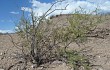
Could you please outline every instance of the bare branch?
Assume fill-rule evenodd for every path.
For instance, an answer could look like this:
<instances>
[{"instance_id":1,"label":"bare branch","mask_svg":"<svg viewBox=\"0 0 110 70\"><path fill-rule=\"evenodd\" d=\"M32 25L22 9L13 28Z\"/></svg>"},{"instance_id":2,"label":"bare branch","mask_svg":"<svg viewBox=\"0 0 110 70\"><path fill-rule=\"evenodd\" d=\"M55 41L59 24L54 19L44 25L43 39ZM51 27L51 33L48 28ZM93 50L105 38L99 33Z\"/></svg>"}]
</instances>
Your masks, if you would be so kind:
<instances>
[{"instance_id":1,"label":"bare branch","mask_svg":"<svg viewBox=\"0 0 110 70\"><path fill-rule=\"evenodd\" d=\"M16 47L18 49L22 50L22 49L18 47L20 46L16 43L14 41L12 37L9 33L7 33L10 38L11 38L11 42L13 43L14 47Z\"/></svg>"}]
</instances>

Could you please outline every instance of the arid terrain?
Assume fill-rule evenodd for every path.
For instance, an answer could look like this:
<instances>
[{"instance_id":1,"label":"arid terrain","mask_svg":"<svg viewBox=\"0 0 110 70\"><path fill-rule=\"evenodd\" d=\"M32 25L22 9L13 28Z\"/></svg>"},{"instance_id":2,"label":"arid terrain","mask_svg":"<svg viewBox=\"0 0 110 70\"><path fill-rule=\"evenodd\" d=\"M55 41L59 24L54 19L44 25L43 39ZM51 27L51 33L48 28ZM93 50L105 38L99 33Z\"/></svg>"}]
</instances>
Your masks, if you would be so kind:
<instances>
[{"instance_id":1,"label":"arid terrain","mask_svg":"<svg viewBox=\"0 0 110 70\"><path fill-rule=\"evenodd\" d=\"M84 48L87 47L85 50L82 51L86 51L83 53L89 56L93 56L95 57L91 57L91 60L95 59L94 60L92 63L95 65L96 65L100 65L95 67L94 65L94 69L92 70L110 70L110 33L108 32L106 37L104 39L98 38L89 38L89 39L86 43L82 44L81 44L80 48L77 44L73 44L75 43L69 45L69 48L79 50ZM23 60L22 58L18 58L16 57L20 57L21 51L22 50L17 49L19 48L14 47L12 41L11 43L11 39L9 35L5 34L6 35L0 35L0 70L5 70L9 69L10 66L13 66L13 68L10 69L13 70L22 70L23 65L22 63L16 64L17 62L21 60L22 62ZM53 63L49 65L47 63L48 67L48 68L45 69L47 70L70 70L68 66L66 66L66 64L62 62L58 61L57 61L53 62ZM100 24L99 24L97 28L99 28L100 31L100 27L102 29L110 29L110 22L109 18L110 19L108 15L108 20L107 20ZM27 67L28 69L26 70L39 70L43 68L41 67L37 68L37 69L33 67L35 66L30 63L28 63ZM13 38L14 42L18 42L19 40L18 36L15 34L11 34L11 35ZM64 20L65 18L61 16L62 17L54 18L54 20ZM59 22L61 21L57 22L60 23L62 22L63 24L64 21ZM103 33L106 34L106 33L107 32ZM14 63L14 66L13 65Z\"/></svg>"}]
</instances>

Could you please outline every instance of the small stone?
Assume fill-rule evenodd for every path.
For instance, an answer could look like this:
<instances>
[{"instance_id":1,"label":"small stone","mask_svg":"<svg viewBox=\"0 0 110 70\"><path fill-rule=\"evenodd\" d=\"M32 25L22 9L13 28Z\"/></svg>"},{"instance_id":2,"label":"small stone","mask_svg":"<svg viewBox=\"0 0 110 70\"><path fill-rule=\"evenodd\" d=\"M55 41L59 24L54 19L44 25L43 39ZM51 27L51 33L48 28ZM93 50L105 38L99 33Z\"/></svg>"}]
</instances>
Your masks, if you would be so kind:
<instances>
[{"instance_id":1,"label":"small stone","mask_svg":"<svg viewBox=\"0 0 110 70\"><path fill-rule=\"evenodd\" d=\"M32 66L31 64L31 68L34 68L33 64Z\"/></svg>"},{"instance_id":2,"label":"small stone","mask_svg":"<svg viewBox=\"0 0 110 70\"><path fill-rule=\"evenodd\" d=\"M82 65L79 70L85 70L85 69Z\"/></svg>"},{"instance_id":3,"label":"small stone","mask_svg":"<svg viewBox=\"0 0 110 70\"><path fill-rule=\"evenodd\" d=\"M38 65L34 64L30 66L33 68L36 68L37 66Z\"/></svg>"},{"instance_id":4,"label":"small stone","mask_svg":"<svg viewBox=\"0 0 110 70\"><path fill-rule=\"evenodd\" d=\"M98 56L98 58L101 58L101 56Z\"/></svg>"},{"instance_id":5,"label":"small stone","mask_svg":"<svg viewBox=\"0 0 110 70\"><path fill-rule=\"evenodd\" d=\"M2 51L0 54L1 55L3 55Z\"/></svg>"}]
</instances>

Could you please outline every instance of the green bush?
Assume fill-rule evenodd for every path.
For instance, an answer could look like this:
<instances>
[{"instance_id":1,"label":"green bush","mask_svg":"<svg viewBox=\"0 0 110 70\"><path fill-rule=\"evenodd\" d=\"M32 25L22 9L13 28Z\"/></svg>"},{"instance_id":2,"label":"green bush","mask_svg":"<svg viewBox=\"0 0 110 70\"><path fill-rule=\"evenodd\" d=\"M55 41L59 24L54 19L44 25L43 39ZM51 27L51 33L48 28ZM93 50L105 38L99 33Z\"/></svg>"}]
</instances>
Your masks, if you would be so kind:
<instances>
[{"instance_id":1,"label":"green bush","mask_svg":"<svg viewBox=\"0 0 110 70\"><path fill-rule=\"evenodd\" d=\"M23 48L28 47L28 52L29 53L25 54L30 56L32 61L30 62L37 64L38 66L45 63L50 62L57 60L59 60L61 56L66 56L67 63L70 64L71 67L72 65L75 70L79 70L77 69L82 66L87 70L91 69L89 67L89 60L84 56L83 56L78 53L74 51L67 51L68 46L73 42L80 43L87 41L87 34L90 33L93 28L99 23L100 23L101 19L100 15L94 14L94 16L91 12L91 14L87 13L82 14L83 10L81 8L81 12L79 11L75 11L75 13L71 15L73 16L68 18L67 19L69 25L65 27L58 27L50 29L50 26L54 24L48 19L48 21L45 16L44 14L42 17L36 17L32 11L31 16L31 21L30 21L23 16L19 22L17 32L20 37L21 38L22 38L22 47L23 52L25 49ZM62 52L59 51L63 49L65 50ZM44 25L46 26L41 26ZM63 48L61 47L64 46Z\"/></svg>"},{"instance_id":2,"label":"green bush","mask_svg":"<svg viewBox=\"0 0 110 70\"><path fill-rule=\"evenodd\" d=\"M80 70L81 66L82 68L83 66L84 70L91 70L91 64L86 56L82 55L76 51L65 51L67 52L61 51L60 54L64 56L61 56L66 59L67 59L66 62L67 64L75 70Z\"/></svg>"}]
</instances>

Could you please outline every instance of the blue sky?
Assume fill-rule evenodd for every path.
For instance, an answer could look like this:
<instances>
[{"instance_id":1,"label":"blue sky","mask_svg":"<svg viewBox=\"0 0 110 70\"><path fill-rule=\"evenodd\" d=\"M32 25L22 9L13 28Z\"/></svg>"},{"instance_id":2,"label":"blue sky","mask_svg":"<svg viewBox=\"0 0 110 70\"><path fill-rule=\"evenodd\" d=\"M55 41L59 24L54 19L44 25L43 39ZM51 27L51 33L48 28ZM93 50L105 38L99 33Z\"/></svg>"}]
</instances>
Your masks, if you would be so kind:
<instances>
[{"instance_id":1,"label":"blue sky","mask_svg":"<svg viewBox=\"0 0 110 70\"><path fill-rule=\"evenodd\" d=\"M29 4L30 0L0 0L0 32L4 33L7 32L13 32L15 27L15 24L17 23L17 19L18 21L20 17L22 12L21 11L21 7L31 7L31 3L30 2ZM51 0L39 0L42 2L46 2L47 3L53 1Z\"/></svg>"},{"instance_id":2,"label":"blue sky","mask_svg":"<svg viewBox=\"0 0 110 70\"><path fill-rule=\"evenodd\" d=\"M0 32L4 32L2 33L7 32L12 32L14 29L15 24L17 19L19 19L21 11L20 10L22 6L28 6L29 8L30 5L28 1L26 0L0 0Z\"/></svg>"},{"instance_id":3,"label":"blue sky","mask_svg":"<svg viewBox=\"0 0 110 70\"><path fill-rule=\"evenodd\" d=\"M30 12L30 8L33 8L33 10L38 17L38 15L40 16L49 9L49 7L53 4L51 3L55 0L0 0L0 32L4 33L8 32L11 33L9 32L14 32L15 24L19 19L21 15L22 11L21 13L21 10L25 9L26 12ZM65 7L68 3L70 5L66 8L68 9L62 12L62 11L55 11L55 12L50 15L53 15L60 14L61 12L64 14L70 13L74 11L72 10L74 10L80 6L86 9L87 10L94 10L98 5L102 11L105 12L110 12L110 0L65 0L64 2L56 4L56 6L52 8L52 10Z\"/></svg>"}]
</instances>

